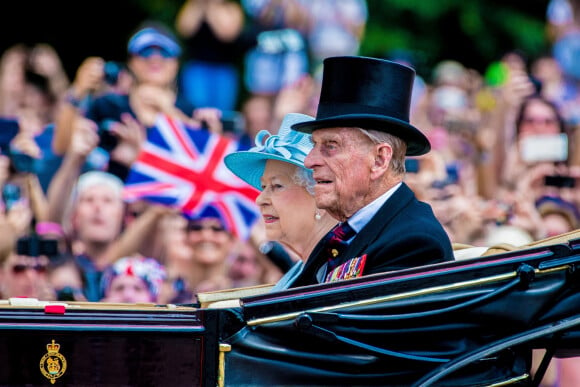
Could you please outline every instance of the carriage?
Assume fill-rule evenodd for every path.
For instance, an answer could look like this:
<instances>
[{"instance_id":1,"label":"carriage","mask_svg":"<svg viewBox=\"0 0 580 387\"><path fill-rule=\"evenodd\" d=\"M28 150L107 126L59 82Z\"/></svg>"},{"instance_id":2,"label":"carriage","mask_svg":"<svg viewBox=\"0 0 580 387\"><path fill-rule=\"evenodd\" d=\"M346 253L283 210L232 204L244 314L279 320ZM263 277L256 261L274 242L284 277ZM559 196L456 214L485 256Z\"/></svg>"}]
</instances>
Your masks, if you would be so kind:
<instances>
[{"instance_id":1,"label":"carriage","mask_svg":"<svg viewBox=\"0 0 580 387\"><path fill-rule=\"evenodd\" d=\"M379 274L354 279L273 292L266 286L198 294L199 305L174 305L46 302L33 299L0 300L0 349L4 355L0 367L0 385L133 386L203 386L342 385L419 386L538 385L552 357L580 356L580 240L575 233L517 249L501 251L474 258ZM531 351L545 352L542 362L532 370Z\"/></svg>"}]
</instances>

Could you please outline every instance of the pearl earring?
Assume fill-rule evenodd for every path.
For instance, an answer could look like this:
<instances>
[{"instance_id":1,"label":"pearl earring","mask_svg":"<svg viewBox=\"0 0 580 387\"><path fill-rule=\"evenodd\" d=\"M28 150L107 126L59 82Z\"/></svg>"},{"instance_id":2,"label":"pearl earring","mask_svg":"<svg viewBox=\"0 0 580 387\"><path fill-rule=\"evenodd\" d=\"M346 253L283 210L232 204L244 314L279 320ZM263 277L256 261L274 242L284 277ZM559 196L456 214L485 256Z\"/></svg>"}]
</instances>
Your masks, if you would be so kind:
<instances>
[{"instance_id":1,"label":"pearl earring","mask_svg":"<svg viewBox=\"0 0 580 387\"><path fill-rule=\"evenodd\" d=\"M318 209L317 209L314 217L317 221L321 220L322 215L320 213Z\"/></svg>"}]
</instances>

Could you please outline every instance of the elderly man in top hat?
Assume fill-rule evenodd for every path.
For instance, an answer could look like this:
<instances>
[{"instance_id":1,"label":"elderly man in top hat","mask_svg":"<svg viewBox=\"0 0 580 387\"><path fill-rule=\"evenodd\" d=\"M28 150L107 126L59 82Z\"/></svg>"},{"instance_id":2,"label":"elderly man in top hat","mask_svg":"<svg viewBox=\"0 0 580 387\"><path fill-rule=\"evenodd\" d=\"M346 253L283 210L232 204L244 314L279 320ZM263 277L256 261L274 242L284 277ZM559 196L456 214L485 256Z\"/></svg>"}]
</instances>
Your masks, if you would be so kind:
<instances>
[{"instance_id":1,"label":"elderly man in top hat","mask_svg":"<svg viewBox=\"0 0 580 387\"><path fill-rule=\"evenodd\" d=\"M370 274L453 260L453 252L449 238L428 204L418 201L412 191L403 181L405 170L405 156L423 155L431 149L426 136L408 122L412 88L415 72L412 68L390 61L365 57L331 57L324 60L322 88L316 120L294 124L291 129L311 134L314 147L305 159L305 166L314 170L316 204L341 222L349 231L341 230L342 235L331 235L320 241L308 259L303 270L290 287L295 287L357 277ZM342 238L341 248L327 247Z\"/></svg>"}]
</instances>

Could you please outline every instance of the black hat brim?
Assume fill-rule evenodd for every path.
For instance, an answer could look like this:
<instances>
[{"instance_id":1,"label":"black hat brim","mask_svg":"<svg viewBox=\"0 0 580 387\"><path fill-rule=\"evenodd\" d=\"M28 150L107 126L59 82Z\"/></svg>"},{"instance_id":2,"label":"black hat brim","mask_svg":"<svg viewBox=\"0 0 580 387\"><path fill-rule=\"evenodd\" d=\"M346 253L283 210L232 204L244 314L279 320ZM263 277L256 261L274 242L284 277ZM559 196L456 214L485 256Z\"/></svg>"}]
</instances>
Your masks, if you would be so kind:
<instances>
[{"instance_id":1,"label":"black hat brim","mask_svg":"<svg viewBox=\"0 0 580 387\"><path fill-rule=\"evenodd\" d=\"M429 152L431 148L429 141L423 133L413 126L404 121L394 118L369 114L350 114L335 116L329 118L299 123L292 125L292 129L300 132L311 133L315 130L334 127L359 127L365 129L377 130L391 134L402 139L407 145L406 156L417 156L425 154Z\"/></svg>"}]
</instances>

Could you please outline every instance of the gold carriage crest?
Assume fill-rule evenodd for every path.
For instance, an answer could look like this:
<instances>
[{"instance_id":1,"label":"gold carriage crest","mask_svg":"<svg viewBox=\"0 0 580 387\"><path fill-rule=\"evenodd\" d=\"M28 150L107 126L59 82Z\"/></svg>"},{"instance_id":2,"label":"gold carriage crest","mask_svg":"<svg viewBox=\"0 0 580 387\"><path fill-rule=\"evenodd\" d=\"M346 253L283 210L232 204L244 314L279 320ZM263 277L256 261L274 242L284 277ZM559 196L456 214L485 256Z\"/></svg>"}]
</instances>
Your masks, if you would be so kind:
<instances>
[{"instance_id":1,"label":"gold carriage crest","mask_svg":"<svg viewBox=\"0 0 580 387\"><path fill-rule=\"evenodd\" d=\"M60 348L60 344L55 343L55 339L51 341L53 342L46 345L47 349L47 353L41 358L40 363L40 371L46 378L50 380L51 384L55 383L56 379L60 378L65 372L67 368L67 363L65 357L59 352Z\"/></svg>"}]
</instances>

